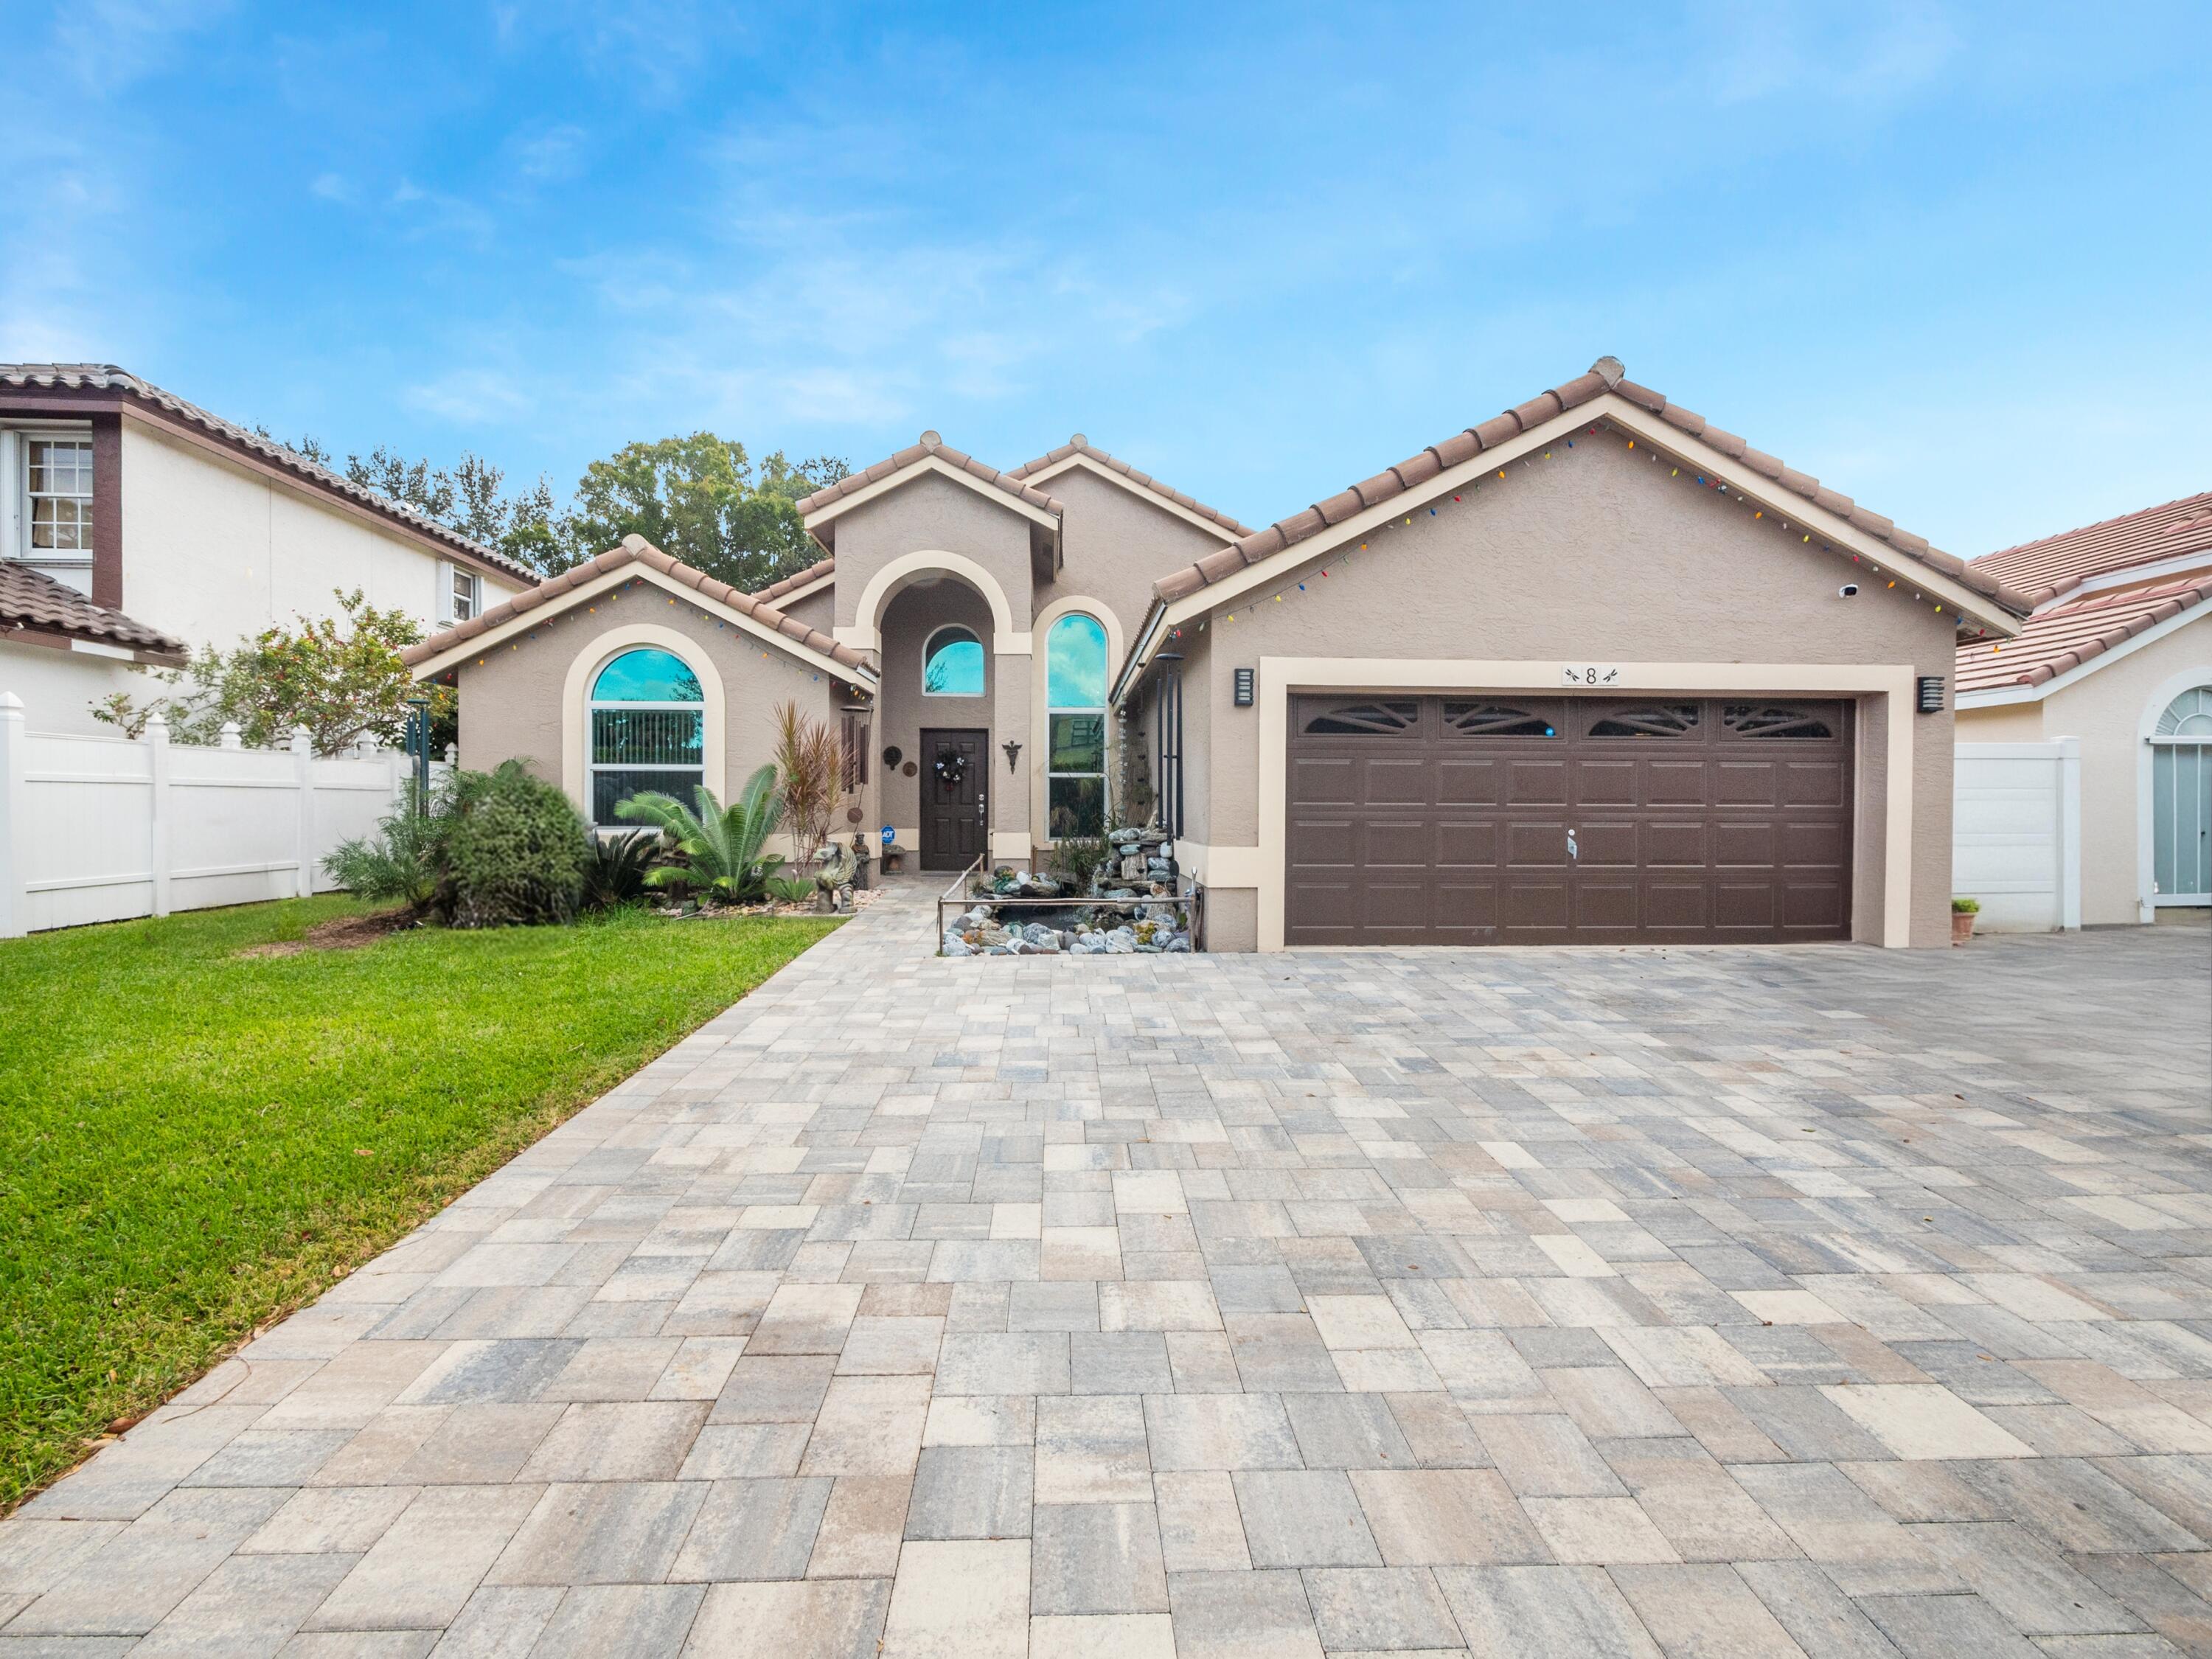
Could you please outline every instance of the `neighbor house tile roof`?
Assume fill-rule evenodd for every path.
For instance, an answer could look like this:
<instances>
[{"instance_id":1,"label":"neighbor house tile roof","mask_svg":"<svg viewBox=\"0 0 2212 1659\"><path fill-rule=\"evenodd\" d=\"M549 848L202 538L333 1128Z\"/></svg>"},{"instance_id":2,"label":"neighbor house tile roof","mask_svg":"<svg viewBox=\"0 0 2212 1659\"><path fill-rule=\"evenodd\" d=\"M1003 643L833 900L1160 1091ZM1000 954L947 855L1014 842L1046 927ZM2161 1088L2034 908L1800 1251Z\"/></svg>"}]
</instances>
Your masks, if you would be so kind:
<instances>
[{"instance_id":1,"label":"neighbor house tile roof","mask_svg":"<svg viewBox=\"0 0 2212 1659\"><path fill-rule=\"evenodd\" d=\"M833 556L818 562L806 568L783 578L750 595L756 601L771 604L786 595L835 574L836 562Z\"/></svg>"},{"instance_id":2,"label":"neighbor house tile roof","mask_svg":"<svg viewBox=\"0 0 2212 1659\"><path fill-rule=\"evenodd\" d=\"M2123 644L2152 627L2212 600L2212 574L2197 574L2153 586L2103 592L2037 612L2015 639L1996 645L1977 643L1960 647L1955 664L1956 689L1960 693L2041 684Z\"/></svg>"},{"instance_id":3,"label":"neighbor house tile roof","mask_svg":"<svg viewBox=\"0 0 2212 1659\"><path fill-rule=\"evenodd\" d=\"M698 592L702 596L741 613L804 647L851 669L871 669L869 658L765 603L678 561L632 533L616 547L491 607L477 616L404 651L401 657L410 666L419 665L530 611L539 609L600 575L638 562Z\"/></svg>"},{"instance_id":4,"label":"neighbor house tile roof","mask_svg":"<svg viewBox=\"0 0 2212 1659\"><path fill-rule=\"evenodd\" d=\"M1057 517L1063 512L1060 502L1044 492L1025 483L1014 475L995 470L969 455L944 444L938 432L925 431L917 443L799 501L796 507L802 516L811 514L932 456L1036 508Z\"/></svg>"},{"instance_id":5,"label":"neighbor house tile roof","mask_svg":"<svg viewBox=\"0 0 2212 1659\"><path fill-rule=\"evenodd\" d=\"M1006 476L1020 480L1079 453L1114 471L1133 483L1218 525L1233 537L1250 536L1253 531L1237 520L1091 445L1083 434L1075 434L1068 442L1012 471Z\"/></svg>"},{"instance_id":6,"label":"neighbor house tile roof","mask_svg":"<svg viewBox=\"0 0 2212 1659\"><path fill-rule=\"evenodd\" d=\"M40 571L10 559L0 558L0 637L8 631L26 629L63 635L165 655L184 656L189 649L185 643L109 608L99 605L79 592Z\"/></svg>"},{"instance_id":7,"label":"neighbor house tile roof","mask_svg":"<svg viewBox=\"0 0 2212 1659\"><path fill-rule=\"evenodd\" d=\"M1972 566L2031 594L2041 603L2092 577L2136 566L2202 553L2212 557L2212 490L1984 555L1976 559Z\"/></svg>"},{"instance_id":8,"label":"neighbor house tile roof","mask_svg":"<svg viewBox=\"0 0 2212 1659\"><path fill-rule=\"evenodd\" d=\"M234 444L319 487L394 520L496 570L531 581L536 574L500 551L456 532L407 505L367 489L283 444L216 416L117 366L85 363L0 363L0 387L112 392L132 397Z\"/></svg>"},{"instance_id":9,"label":"neighbor house tile roof","mask_svg":"<svg viewBox=\"0 0 2212 1659\"><path fill-rule=\"evenodd\" d=\"M1900 554L2020 612L2032 608L2026 596L1850 500L1655 392L1628 380L1618 358L1601 357L1586 374L1443 440L1406 460L1161 580L1153 587L1157 599L1166 603L1185 597L1323 532L1369 508L1422 486L1445 471L1609 392L1657 416L1688 435L1892 546Z\"/></svg>"}]
</instances>

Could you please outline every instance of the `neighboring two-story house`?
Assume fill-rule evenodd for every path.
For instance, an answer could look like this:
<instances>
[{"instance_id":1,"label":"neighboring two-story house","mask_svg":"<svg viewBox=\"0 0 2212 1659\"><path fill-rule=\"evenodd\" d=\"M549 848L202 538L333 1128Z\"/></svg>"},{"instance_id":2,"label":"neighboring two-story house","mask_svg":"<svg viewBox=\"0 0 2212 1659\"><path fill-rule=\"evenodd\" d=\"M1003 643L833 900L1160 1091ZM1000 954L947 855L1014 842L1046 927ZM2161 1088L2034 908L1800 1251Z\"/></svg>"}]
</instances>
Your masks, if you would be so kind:
<instances>
[{"instance_id":1,"label":"neighboring two-story house","mask_svg":"<svg viewBox=\"0 0 2212 1659\"><path fill-rule=\"evenodd\" d=\"M335 611L334 591L362 590L374 605L408 611L431 631L466 621L531 584L532 574L510 560L276 443L111 365L0 363L0 690L22 697L33 730L98 731L89 707L112 690L147 691L132 665L171 665L199 645L227 647L272 624Z\"/></svg>"},{"instance_id":2,"label":"neighboring two-story house","mask_svg":"<svg viewBox=\"0 0 2212 1659\"><path fill-rule=\"evenodd\" d=\"M1204 884L1206 949L1415 944L1858 941L1935 946L1950 939L1951 674L1955 641L2016 635L2027 599L1626 376L1609 357L1583 374L1256 532L1077 439L1006 472L946 446L936 433L799 504L824 559L759 594L742 594L635 538L412 649L416 674L459 684L463 764L526 757L603 826L636 789L733 791L774 753L774 709L784 701L841 723L850 744L845 825L916 850L926 870L1047 860L1055 842L1154 813L1171 834L1182 879Z\"/></svg>"}]
</instances>

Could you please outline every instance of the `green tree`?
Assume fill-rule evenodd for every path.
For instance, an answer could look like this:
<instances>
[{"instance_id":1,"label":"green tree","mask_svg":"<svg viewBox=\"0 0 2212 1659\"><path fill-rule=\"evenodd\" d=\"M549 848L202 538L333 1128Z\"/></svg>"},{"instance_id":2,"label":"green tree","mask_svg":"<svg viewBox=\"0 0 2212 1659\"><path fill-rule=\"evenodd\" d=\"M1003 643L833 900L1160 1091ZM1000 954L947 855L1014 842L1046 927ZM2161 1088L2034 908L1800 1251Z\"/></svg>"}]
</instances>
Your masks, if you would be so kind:
<instances>
[{"instance_id":1,"label":"green tree","mask_svg":"<svg viewBox=\"0 0 2212 1659\"><path fill-rule=\"evenodd\" d=\"M222 725L235 721L246 747L282 747L295 726L305 726L316 754L339 755L366 734L391 747L401 742L409 698L417 690L398 653L422 638L421 627L405 611L377 610L358 591L335 592L343 617L299 618L295 628L272 627L224 652L204 646L186 668L156 675L173 692L141 703L125 693L115 693L92 707L95 717L138 738L155 711L162 714L176 742L211 745L219 742ZM452 714L452 689L435 685L421 688L431 696L434 721Z\"/></svg>"},{"instance_id":2,"label":"green tree","mask_svg":"<svg viewBox=\"0 0 2212 1659\"><path fill-rule=\"evenodd\" d=\"M798 500L848 475L844 461L823 455L793 463L780 450L755 465L743 445L704 431L651 442L634 442L587 468L575 491L575 507L557 526L562 568L612 547L628 534L636 533L672 556L745 592L755 591L812 562L815 553L795 509Z\"/></svg>"}]
</instances>

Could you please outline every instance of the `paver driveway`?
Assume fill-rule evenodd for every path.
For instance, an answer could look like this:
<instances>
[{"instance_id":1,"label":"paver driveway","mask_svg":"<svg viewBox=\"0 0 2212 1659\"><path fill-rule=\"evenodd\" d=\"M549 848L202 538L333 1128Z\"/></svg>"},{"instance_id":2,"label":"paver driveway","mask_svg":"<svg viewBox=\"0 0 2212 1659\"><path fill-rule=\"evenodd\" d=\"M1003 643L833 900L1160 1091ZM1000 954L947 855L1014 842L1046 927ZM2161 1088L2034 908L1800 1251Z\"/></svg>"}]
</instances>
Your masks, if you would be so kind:
<instances>
[{"instance_id":1,"label":"paver driveway","mask_svg":"<svg viewBox=\"0 0 2212 1659\"><path fill-rule=\"evenodd\" d=\"M940 962L914 890L890 898L0 1527L0 1650L163 1653L872 1656L1286 1656L1429 1649L1522 1655L2147 1655L2212 1645L2212 936L2174 929L1978 944L1971 951L1582 951Z\"/></svg>"}]
</instances>

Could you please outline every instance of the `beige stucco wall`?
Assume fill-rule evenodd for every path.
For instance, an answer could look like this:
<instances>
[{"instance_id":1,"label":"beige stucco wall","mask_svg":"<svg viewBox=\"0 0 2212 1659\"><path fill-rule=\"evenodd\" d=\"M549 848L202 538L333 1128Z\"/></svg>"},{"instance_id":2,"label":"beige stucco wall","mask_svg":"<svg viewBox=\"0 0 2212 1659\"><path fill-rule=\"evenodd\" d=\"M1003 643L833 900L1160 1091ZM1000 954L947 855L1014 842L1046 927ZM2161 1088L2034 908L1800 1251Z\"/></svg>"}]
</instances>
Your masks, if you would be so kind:
<instances>
[{"instance_id":1,"label":"beige stucco wall","mask_svg":"<svg viewBox=\"0 0 2212 1659\"><path fill-rule=\"evenodd\" d=\"M89 653L0 639L0 691L16 695L25 705L26 730L42 733L118 735L118 728L94 720L90 706L120 690L142 702L162 694L167 689L148 673L137 672L125 661Z\"/></svg>"},{"instance_id":2,"label":"beige stucco wall","mask_svg":"<svg viewBox=\"0 0 2212 1659\"><path fill-rule=\"evenodd\" d=\"M1233 669L1271 657L1910 665L1915 673L1950 675L1954 651L1952 620L1886 588L1846 559L1800 540L1607 436L1509 471L1431 518L1423 501L1326 579L1273 604L1273 586L1214 611L1207 635L1206 840L1216 848L1257 846L1260 710L1233 707ZM1911 943L1933 946L1948 940L1951 823L1951 715L1914 719ZM1879 697L1860 700L1853 907L1856 937L1880 939L1884 898L1885 726ZM1214 949L1253 948L1257 934L1231 932L1244 902L1209 891ZM1304 570L1317 569L1344 550L1318 544ZM1838 586L1857 578L1863 592L1841 599Z\"/></svg>"},{"instance_id":3,"label":"beige stucco wall","mask_svg":"<svg viewBox=\"0 0 2212 1659\"><path fill-rule=\"evenodd\" d=\"M1056 474L1039 486L1063 505L1062 568L1036 593L1039 611L1057 600L1080 596L1113 611L1125 639L1132 639L1149 605L1155 580L1229 544L1227 535L1206 535L1163 507L1154 507L1126 487L1079 468ZM1119 663L1109 664L1109 677Z\"/></svg>"},{"instance_id":4,"label":"beige stucco wall","mask_svg":"<svg viewBox=\"0 0 2212 1659\"><path fill-rule=\"evenodd\" d=\"M2140 895L2148 887L2149 872L2141 856L2140 805L2149 748L2142 740L2143 718L2162 710L2181 690L2173 682L2212 685L2212 609L2199 618L2034 702L1961 712L1957 735L1961 742L2017 741L2071 737L2081 738L2081 915L2084 926L2133 924L2142 920Z\"/></svg>"},{"instance_id":5,"label":"beige stucco wall","mask_svg":"<svg viewBox=\"0 0 2212 1659\"><path fill-rule=\"evenodd\" d=\"M2036 702L1984 708L1960 708L1955 715L1955 739L1957 743L2037 742L2044 738L2043 702Z\"/></svg>"},{"instance_id":6,"label":"beige stucco wall","mask_svg":"<svg viewBox=\"0 0 2212 1659\"><path fill-rule=\"evenodd\" d=\"M192 644L226 646L301 613L319 617L336 612L335 591L361 590L378 608L403 610L433 632L439 617L440 556L416 542L178 439L128 418L122 422L123 611ZM483 604L488 609L524 585L487 574L483 577Z\"/></svg>"},{"instance_id":7,"label":"beige stucco wall","mask_svg":"<svg viewBox=\"0 0 2212 1659\"><path fill-rule=\"evenodd\" d=\"M1024 629L1031 609L1030 525L1028 520L974 489L941 477L926 474L848 511L836 521L836 624L844 629L861 621L859 607L872 577L890 562L921 550L958 554L980 564L1004 593L1018 630Z\"/></svg>"},{"instance_id":8,"label":"beige stucco wall","mask_svg":"<svg viewBox=\"0 0 2212 1659\"><path fill-rule=\"evenodd\" d=\"M709 733L720 726L721 794L726 803L756 768L771 763L775 745L775 707L794 698L805 713L835 722L838 688L835 680L739 629L718 625L648 582L571 608L535 637L495 647L459 667L459 761L464 767L485 769L513 756L527 761L538 775L562 786L582 811L586 795L576 755L564 754L564 710L581 726L582 704L599 667L629 646L611 641L617 630L641 627L668 630L686 660L710 665L722 690L720 718L709 712ZM579 684L574 711L568 711L568 686Z\"/></svg>"}]
</instances>

